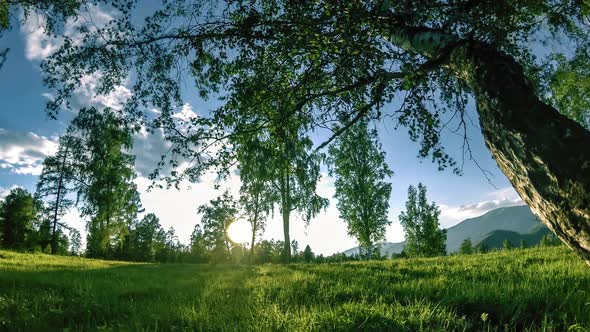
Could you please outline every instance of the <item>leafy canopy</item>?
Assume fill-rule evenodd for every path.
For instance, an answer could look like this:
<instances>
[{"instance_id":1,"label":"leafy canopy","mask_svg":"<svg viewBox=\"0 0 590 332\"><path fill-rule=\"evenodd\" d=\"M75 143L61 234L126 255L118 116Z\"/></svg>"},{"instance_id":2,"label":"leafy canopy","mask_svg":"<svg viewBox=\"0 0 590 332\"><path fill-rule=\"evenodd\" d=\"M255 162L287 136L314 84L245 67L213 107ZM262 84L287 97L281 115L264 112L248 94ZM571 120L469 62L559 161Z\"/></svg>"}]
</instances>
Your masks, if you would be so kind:
<instances>
[{"instance_id":1,"label":"leafy canopy","mask_svg":"<svg viewBox=\"0 0 590 332\"><path fill-rule=\"evenodd\" d=\"M192 161L186 171L172 174L172 178L184 175L195 180L209 167L225 168L235 157L228 139L267 127L268 113L305 119L311 130L329 129L335 137L360 118L389 116L399 125L407 128L411 138L420 144L418 157L430 157L441 169L449 167L459 174L461 168L443 149L440 132L447 127L464 134L467 123L465 112L470 91L465 84L444 70L444 59L429 60L405 50L387 39L393 29L404 28L441 30L463 39L486 42L515 57L524 67L539 93L565 109L578 119L586 117L576 115L583 101L583 97L570 99L561 96L558 86L549 84L556 70L541 76L546 58L536 56L534 50L549 41L574 46L584 58L588 59L588 4L580 1L452 1L341 1L325 0L300 2L272 0L222 2L166 0L150 15L133 15L143 9L135 0L115 0L104 6L114 10L115 19L100 29L81 31L83 38L64 37L63 47L42 64L46 85L56 92L56 99L47 105L50 116L68 104L82 77L98 72L101 76L98 93L108 93L130 79L132 94L123 112L134 121L152 120L145 111L154 107L162 111L153 124L164 128L168 139L174 144L168 160L176 167L180 157ZM201 97L219 97L225 104L207 116L186 121L184 130L179 130L171 116L183 102L181 86L188 81L194 83L194 89ZM572 63L573 68L558 66L559 70L578 73L581 61ZM469 153L469 142L466 138L463 153Z\"/></svg>"}]
</instances>

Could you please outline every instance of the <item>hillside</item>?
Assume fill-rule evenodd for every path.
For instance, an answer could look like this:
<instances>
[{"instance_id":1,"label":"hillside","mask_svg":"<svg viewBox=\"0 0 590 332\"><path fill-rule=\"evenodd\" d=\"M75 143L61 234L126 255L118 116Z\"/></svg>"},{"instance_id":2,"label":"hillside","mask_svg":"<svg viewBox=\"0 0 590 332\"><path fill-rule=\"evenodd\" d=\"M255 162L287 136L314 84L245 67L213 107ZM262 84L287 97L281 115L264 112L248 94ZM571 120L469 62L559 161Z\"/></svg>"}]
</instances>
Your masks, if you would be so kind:
<instances>
[{"instance_id":1,"label":"hillside","mask_svg":"<svg viewBox=\"0 0 590 332\"><path fill-rule=\"evenodd\" d=\"M590 269L573 253L563 246L464 256L331 264L249 265L136 264L44 255L20 254L0 250L0 331L69 331L90 330L123 331L197 330L202 331L521 331L582 331L590 326Z\"/></svg>"},{"instance_id":2,"label":"hillside","mask_svg":"<svg viewBox=\"0 0 590 332\"><path fill-rule=\"evenodd\" d=\"M504 238L508 239L512 242L514 246L518 246L521 240L525 240L528 245L535 245L539 243L543 236L551 232L546 227L539 222L528 206L524 205L520 206L506 207L490 211L481 216L464 220L456 225L447 229L447 253L457 252L461 244L465 239L470 238L473 244L476 245L483 241L490 248L501 248ZM385 242L381 244L381 254L389 257L393 254L402 253L404 242L398 243ZM352 255L358 253L358 246L342 252L347 255Z\"/></svg>"}]
</instances>

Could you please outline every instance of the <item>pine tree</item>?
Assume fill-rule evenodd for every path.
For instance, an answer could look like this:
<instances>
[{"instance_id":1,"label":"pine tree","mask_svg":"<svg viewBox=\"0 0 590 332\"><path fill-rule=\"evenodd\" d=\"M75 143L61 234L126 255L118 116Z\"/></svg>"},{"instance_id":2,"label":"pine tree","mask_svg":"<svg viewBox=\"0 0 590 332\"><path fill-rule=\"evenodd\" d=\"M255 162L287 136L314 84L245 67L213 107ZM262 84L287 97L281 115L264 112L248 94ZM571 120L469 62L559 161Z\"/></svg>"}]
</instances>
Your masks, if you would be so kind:
<instances>
[{"instance_id":1,"label":"pine tree","mask_svg":"<svg viewBox=\"0 0 590 332\"><path fill-rule=\"evenodd\" d=\"M47 200L50 226L51 232L50 240L51 246L51 252L55 254L58 249L59 231L62 227L67 226L59 222L60 218L71 209L74 203L68 196L77 192L85 189L86 184L81 179L81 172L85 163L82 148L81 140L70 133L66 133L64 136L60 137L58 150L56 154L45 158L43 164L43 169L38 180L36 192L36 196Z\"/></svg>"},{"instance_id":2,"label":"pine tree","mask_svg":"<svg viewBox=\"0 0 590 332\"><path fill-rule=\"evenodd\" d=\"M315 256L309 245L306 245L306 246L303 252L303 260L308 263L313 262Z\"/></svg>"}]
</instances>

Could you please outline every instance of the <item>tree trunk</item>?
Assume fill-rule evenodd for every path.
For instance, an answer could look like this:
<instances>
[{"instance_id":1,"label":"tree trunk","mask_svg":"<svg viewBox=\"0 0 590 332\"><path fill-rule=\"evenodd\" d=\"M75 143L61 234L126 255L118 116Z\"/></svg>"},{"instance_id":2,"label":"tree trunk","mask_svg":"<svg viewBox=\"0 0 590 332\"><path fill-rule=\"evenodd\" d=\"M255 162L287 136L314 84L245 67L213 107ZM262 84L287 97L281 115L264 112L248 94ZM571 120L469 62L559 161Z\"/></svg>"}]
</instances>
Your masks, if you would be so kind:
<instances>
[{"instance_id":1,"label":"tree trunk","mask_svg":"<svg viewBox=\"0 0 590 332\"><path fill-rule=\"evenodd\" d=\"M58 249L58 243L57 230L59 207L61 202L62 196L62 189L64 180L65 164L67 160L67 156L69 148L69 142L68 142L65 149L60 166L60 173L58 183L58 188L54 210L53 223L52 227L51 250L51 254L56 254Z\"/></svg>"},{"instance_id":2,"label":"tree trunk","mask_svg":"<svg viewBox=\"0 0 590 332\"><path fill-rule=\"evenodd\" d=\"M291 255L290 236L289 227L290 229L289 221L291 210L290 196L289 179L288 172L285 171L281 178L280 188L281 190L281 210L283 222L284 239L283 252L283 259L285 263L290 262Z\"/></svg>"},{"instance_id":3,"label":"tree trunk","mask_svg":"<svg viewBox=\"0 0 590 332\"><path fill-rule=\"evenodd\" d=\"M590 133L579 124L562 115L555 109L539 100L519 64L511 57L486 44L472 41L462 41L451 35L425 29L393 28L391 38L392 42L403 48L417 52L429 58L437 58L448 51L445 67L468 84L474 92L481 127L486 144L499 167L508 178L522 199L551 231L590 264Z\"/></svg>"},{"instance_id":4,"label":"tree trunk","mask_svg":"<svg viewBox=\"0 0 590 332\"><path fill-rule=\"evenodd\" d=\"M255 208L254 218L251 227L252 225L252 235L251 239L250 256L251 260L253 260L254 256L254 251L255 241L258 225L258 207Z\"/></svg>"}]
</instances>

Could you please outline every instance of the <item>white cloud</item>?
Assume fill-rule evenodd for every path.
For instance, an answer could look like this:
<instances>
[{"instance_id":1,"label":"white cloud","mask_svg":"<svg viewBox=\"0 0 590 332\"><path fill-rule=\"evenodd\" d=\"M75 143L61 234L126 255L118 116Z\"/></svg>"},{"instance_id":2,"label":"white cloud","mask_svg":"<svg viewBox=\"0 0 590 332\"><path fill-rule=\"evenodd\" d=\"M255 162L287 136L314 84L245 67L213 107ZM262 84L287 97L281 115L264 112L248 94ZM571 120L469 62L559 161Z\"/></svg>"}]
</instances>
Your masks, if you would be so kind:
<instances>
[{"instance_id":1,"label":"white cloud","mask_svg":"<svg viewBox=\"0 0 590 332\"><path fill-rule=\"evenodd\" d=\"M44 27L46 23L45 17L41 15L31 15L21 27L21 32L26 36L25 41L25 54L27 59L32 60L42 60L46 58L56 51L60 47L62 42L56 38L51 37L46 35Z\"/></svg>"},{"instance_id":2,"label":"white cloud","mask_svg":"<svg viewBox=\"0 0 590 332\"><path fill-rule=\"evenodd\" d=\"M44 60L60 48L63 43L63 38L48 36L45 29L46 23L46 18L40 14L31 13L27 18L25 22L20 28L25 40L25 56L30 60ZM98 6L90 4L82 7L78 17L68 19L64 26L64 36L71 38L74 43L81 42L83 35L79 31L80 27L84 27L91 31L93 31L107 24L113 18L111 14L103 10Z\"/></svg>"},{"instance_id":3,"label":"white cloud","mask_svg":"<svg viewBox=\"0 0 590 332\"><path fill-rule=\"evenodd\" d=\"M0 200L4 199L10 192L12 190L21 186L16 185L13 185L8 188L0 187Z\"/></svg>"},{"instance_id":4,"label":"white cloud","mask_svg":"<svg viewBox=\"0 0 590 332\"><path fill-rule=\"evenodd\" d=\"M197 118L198 116L193 110L192 104L186 103L181 107L181 111L173 114L172 117L176 119L183 120L181 121L187 122L194 118Z\"/></svg>"},{"instance_id":5,"label":"white cloud","mask_svg":"<svg viewBox=\"0 0 590 332\"><path fill-rule=\"evenodd\" d=\"M83 76L80 80L80 85L74 90L74 94L76 101L79 105L74 105L75 108L77 106L82 107L93 106L101 109L106 107L116 110L121 110L125 104L132 95L132 93L125 85L129 82L123 82L123 85L118 85L114 87L113 91L105 95L97 93L101 83L100 81L103 76L99 73L94 73L90 75Z\"/></svg>"},{"instance_id":6,"label":"white cloud","mask_svg":"<svg viewBox=\"0 0 590 332\"><path fill-rule=\"evenodd\" d=\"M440 204L441 215L440 217L442 226L446 228L450 227L464 220L482 215L492 210L503 207L515 206L524 204L516 192L512 187L507 187L496 191L491 192L486 195L491 198L489 200L466 205L454 206Z\"/></svg>"},{"instance_id":7,"label":"white cloud","mask_svg":"<svg viewBox=\"0 0 590 332\"><path fill-rule=\"evenodd\" d=\"M56 138L47 138L36 134L32 132L27 132L13 131L0 128L0 168L7 169L16 174L25 174L38 175L41 173L43 160L46 156L54 154L57 150L58 144Z\"/></svg>"},{"instance_id":8,"label":"white cloud","mask_svg":"<svg viewBox=\"0 0 590 332\"><path fill-rule=\"evenodd\" d=\"M109 93L105 95L97 94L102 75L99 73L93 73L95 74L83 76L73 93L73 109L82 107L95 106L99 108L109 107L118 110L122 108L124 103L131 97L131 91L125 86L127 82L117 86ZM63 43L63 38L50 36L46 35L45 30L46 18L40 14L31 14L21 27L21 32L25 39L25 54L27 58L32 61L44 60L59 49ZM107 12L99 6L90 4L82 7L78 17L68 19L63 28L63 35L71 39L73 43L81 43L84 35L78 31L83 27L90 31L96 31L98 28L103 27L113 19L113 13ZM48 93L43 93L42 96L52 101L54 96Z\"/></svg>"}]
</instances>

